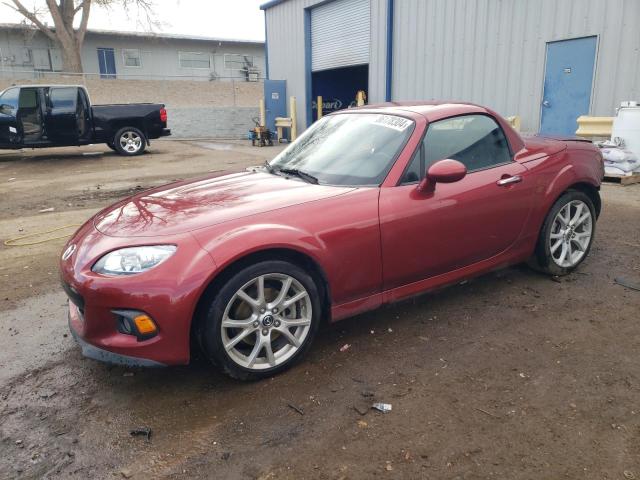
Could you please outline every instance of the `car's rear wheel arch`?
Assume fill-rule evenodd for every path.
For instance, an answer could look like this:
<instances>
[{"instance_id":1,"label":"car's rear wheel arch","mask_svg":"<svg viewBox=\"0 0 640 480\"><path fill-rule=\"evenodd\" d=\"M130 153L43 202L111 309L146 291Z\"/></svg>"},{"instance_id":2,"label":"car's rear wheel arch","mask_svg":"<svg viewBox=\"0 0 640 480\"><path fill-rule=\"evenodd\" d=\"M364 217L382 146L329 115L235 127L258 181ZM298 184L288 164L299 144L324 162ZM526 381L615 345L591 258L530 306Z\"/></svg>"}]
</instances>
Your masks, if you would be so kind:
<instances>
[{"instance_id":1,"label":"car's rear wheel arch","mask_svg":"<svg viewBox=\"0 0 640 480\"><path fill-rule=\"evenodd\" d=\"M599 192L599 188L592 185L584 182L579 182L581 183L576 183L568 187L566 191L557 197L559 198L567 191L574 190L582 192L588 196L592 202L595 209L596 218L598 218L600 214L602 204Z\"/></svg>"},{"instance_id":2,"label":"car's rear wheel arch","mask_svg":"<svg viewBox=\"0 0 640 480\"><path fill-rule=\"evenodd\" d=\"M579 182L571 185L562 191L552 200L550 204L544 212L544 216L538 228L538 236L544 227L544 220L555 204L565 193L572 191L579 191L587 195L592 202L595 210L596 219L599 217L602 205L601 198L599 192L599 187L596 187L591 184L584 182Z\"/></svg>"},{"instance_id":3,"label":"car's rear wheel arch","mask_svg":"<svg viewBox=\"0 0 640 480\"><path fill-rule=\"evenodd\" d=\"M234 276L239 271L251 265L268 260L279 260L289 262L307 271L313 279L320 294L322 317L325 321L330 321L331 303L331 297L330 288L326 274L318 262L308 255L297 250L284 248L277 248L257 251L236 259L227 265L212 278L198 300L191 325L191 335L192 341L199 341L198 331L213 299L224 283Z\"/></svg>"}]
</instances>

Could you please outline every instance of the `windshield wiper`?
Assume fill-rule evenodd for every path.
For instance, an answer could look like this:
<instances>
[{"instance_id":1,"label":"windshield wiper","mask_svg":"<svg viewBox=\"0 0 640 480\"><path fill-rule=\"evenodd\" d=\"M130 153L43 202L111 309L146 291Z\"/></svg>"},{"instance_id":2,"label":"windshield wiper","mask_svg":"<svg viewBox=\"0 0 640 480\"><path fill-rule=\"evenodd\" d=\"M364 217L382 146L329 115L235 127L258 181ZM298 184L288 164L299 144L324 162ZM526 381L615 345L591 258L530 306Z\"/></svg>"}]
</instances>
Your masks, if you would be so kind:
<instances>
[{"instance_id":1,"label":"windshield wiper","mask_svg":"<svg viewBox=\"0 0 640 480\"><path fill-rule=\"evenodd\" d=\"M274 171L274 167L270 165L268 160L267 159L264 163L264 166L269 173L273 173Z\"/></svg>"},{"instance_id":2,"label":"windshield wiper","mask_svg":"<svg viewBox=\"0 0 640 480\"><path fill-rule=\"evenodd\" d=\"M302 179L308 183L314 184L318 184L319 180L314 176L298 169L292 168L281 168L276 171L289 175L297 176Z\"/></svg>"}]
</instances>

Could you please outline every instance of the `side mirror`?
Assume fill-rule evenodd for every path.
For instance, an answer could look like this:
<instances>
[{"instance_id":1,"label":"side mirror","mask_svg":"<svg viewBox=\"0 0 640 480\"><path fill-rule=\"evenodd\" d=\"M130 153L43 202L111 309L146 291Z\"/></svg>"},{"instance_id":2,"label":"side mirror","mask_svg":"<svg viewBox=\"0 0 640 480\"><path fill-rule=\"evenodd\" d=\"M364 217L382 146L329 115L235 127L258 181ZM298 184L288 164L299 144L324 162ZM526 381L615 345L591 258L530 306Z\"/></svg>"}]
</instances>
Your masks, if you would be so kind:
<instances>
[{"instance_id":1,"label":"side mirror","mask_svg":"<svg viewBox=\"0 0 640 480\"><path fill-rule=\"evenodd\" d=\"M466 166L462 163L456 160L449 159L445 159L437 162L430 166L425 176L419 184L418 187L418 191L425 193L432 193L435 189L436 183L451 183L459 181L466 176L467 170Z\"/></svg>"}]
</instances>

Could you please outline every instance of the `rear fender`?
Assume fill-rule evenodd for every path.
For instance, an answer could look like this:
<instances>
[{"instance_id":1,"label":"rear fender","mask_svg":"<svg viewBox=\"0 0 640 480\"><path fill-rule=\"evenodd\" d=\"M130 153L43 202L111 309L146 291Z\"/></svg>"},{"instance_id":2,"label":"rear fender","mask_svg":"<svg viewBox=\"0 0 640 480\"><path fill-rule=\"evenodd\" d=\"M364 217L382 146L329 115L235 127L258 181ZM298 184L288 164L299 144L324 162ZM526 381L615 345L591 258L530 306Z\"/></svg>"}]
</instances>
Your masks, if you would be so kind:
<instances>
[{"instance_id":1,"label":"rear fender","mask_svg":"<svg viewBox=\"0 0 640 480\"><path fill-rule=\"evenodd\" d=\"M139 129L147 135L146 129L144 125L143 119L139 118L118 118L120 119L113 120L109 122L109 125L112 130L113 134L114 134L120 129L124 127L134 127Z\"/></svg>"},{"instance_id":2,"label":"rear fender","mask_svg":"<svg viewBox=\"0 0 640 480\"><path fill-rule=\"evenodd\" d=\"M596 190L600 189L599 171L597 163L592 159L580 157L592 157L595 153L586 149L580 151L564 151L549 158L527 163L527 168L537 172L538 182L536 191L540 199L538 206L532 213L530 227L527 232L531 239L535 242L547 214L558 198L566 191L574 185L579 184L589 185ZM560 169L554 172L556 162L564 164ZM573 157L570 161L567 157Z\"/></svg>"}]
</instances>

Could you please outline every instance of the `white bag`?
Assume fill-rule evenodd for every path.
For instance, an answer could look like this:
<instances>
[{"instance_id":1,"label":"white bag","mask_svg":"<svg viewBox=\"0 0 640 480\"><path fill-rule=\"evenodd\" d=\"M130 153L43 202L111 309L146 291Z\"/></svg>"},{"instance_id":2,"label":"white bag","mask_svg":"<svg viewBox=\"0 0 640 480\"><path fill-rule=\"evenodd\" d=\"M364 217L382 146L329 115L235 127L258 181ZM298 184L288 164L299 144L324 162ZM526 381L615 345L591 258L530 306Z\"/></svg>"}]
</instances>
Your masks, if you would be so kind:
<instances>
[{"instance_id":1,"label":"white bag","mask_svg":"<svg viewBox=\"0 0 640 480\"><path fill-rule=\"evenodd\" d=\"M626 176L632 175L632 171L631 170L627 171L621 169L616 166L612 166L608 165L605 164L604 171L605 169L605 175L609 175Z\"/></svg>"},{"instance_id":2,"label":"white bag","mask_svg":"<svg viewBox=\"0 0 640 480\"><path fill-rule=\"evenodd\" d=\"M605 160L606 161L615 163L628 162L633 162L631 163L639 162L635 154L625 149L613 147L614 148L602 148L601 152Z\"/></svg>"},{"instance_id":3,"label":"white bag","mask_svg":"<svg viewBox=\"0 0 640 480\"><path fill-rule=\"evenodd\" d=\"M636 171L640 171L640 161L634 153L625 149L617 147L608 147L600 149L604 159L605 173L612 174L625 175Z\"/></svg>"}]
</instances>

